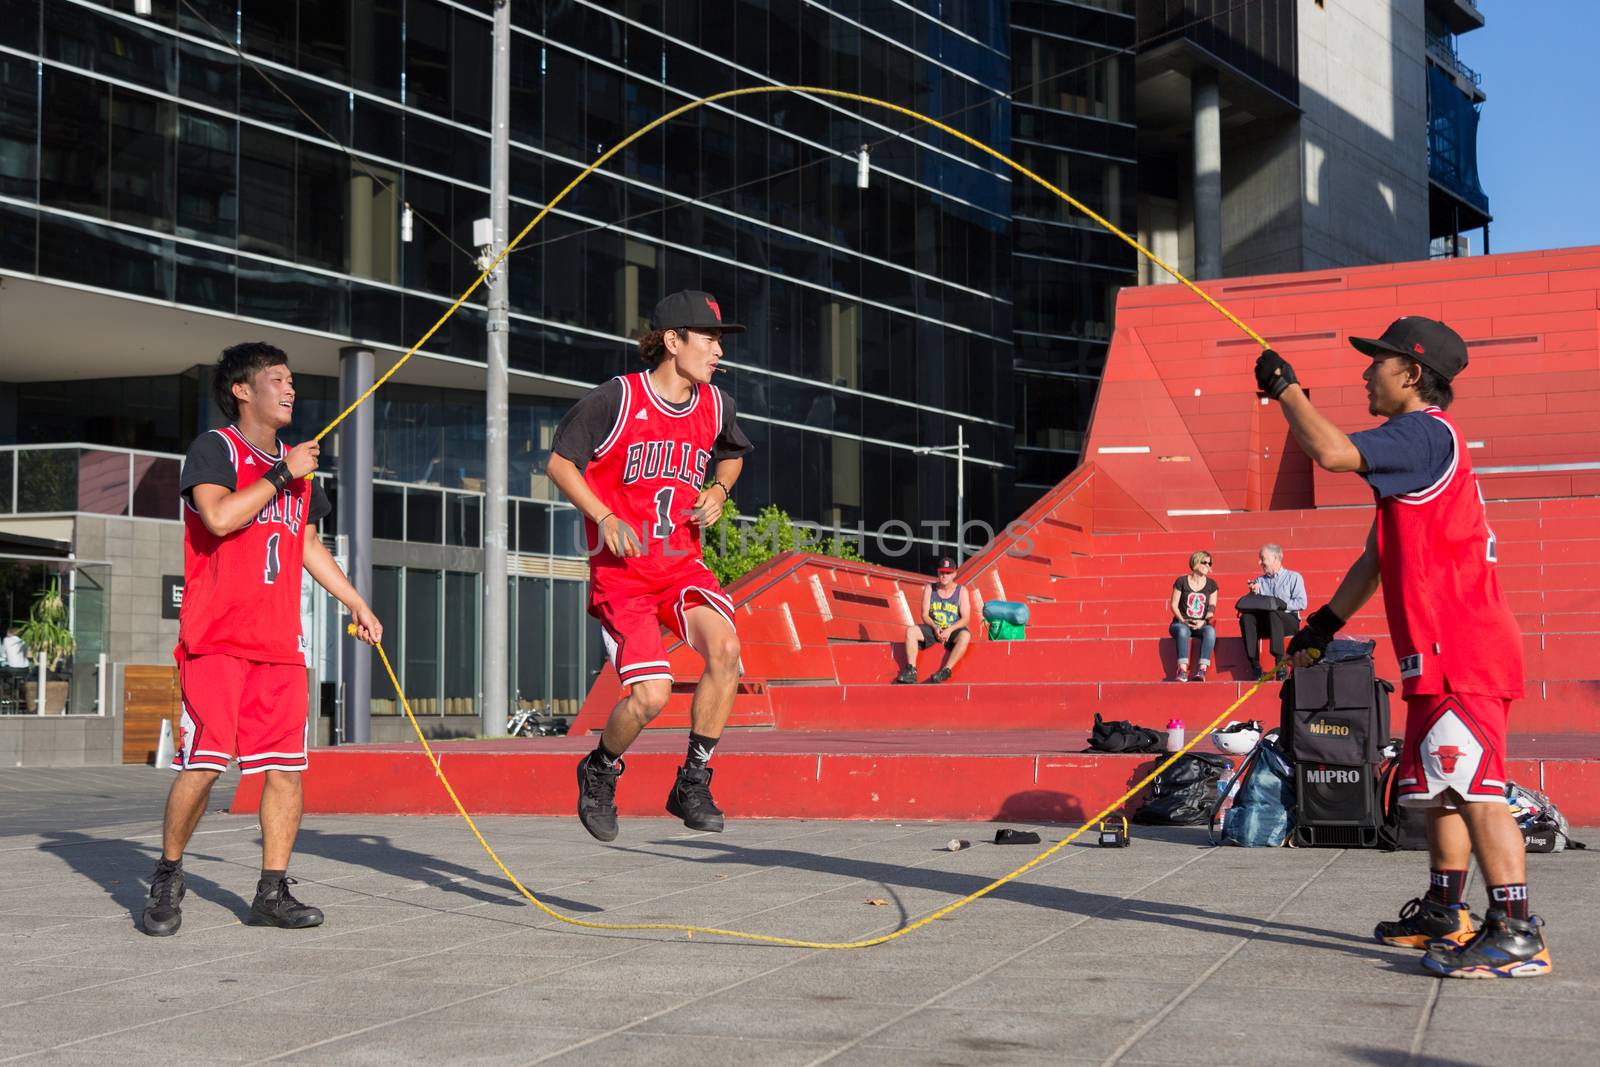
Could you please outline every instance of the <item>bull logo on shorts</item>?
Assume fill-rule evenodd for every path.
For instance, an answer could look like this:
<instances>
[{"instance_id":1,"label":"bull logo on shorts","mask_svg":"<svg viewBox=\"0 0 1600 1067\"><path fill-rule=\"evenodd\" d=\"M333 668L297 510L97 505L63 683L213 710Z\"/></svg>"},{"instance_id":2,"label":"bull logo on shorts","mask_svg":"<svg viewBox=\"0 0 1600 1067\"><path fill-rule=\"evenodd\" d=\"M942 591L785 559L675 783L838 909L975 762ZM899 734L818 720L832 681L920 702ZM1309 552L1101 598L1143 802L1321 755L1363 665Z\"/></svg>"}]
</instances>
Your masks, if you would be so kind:
<instances>
[{"instance_id":1,"label":"bull logo on shorts","mask_svg":"<svg viewBox=\"0 0 1600 1067\"><path fill-rule=\"evenodd\" d=\"M1458 745L1440 745L1429 753L1438 760L1443 773L1450 775L1455 773L1458 761L1464 754Z\"/></svg>"}]
</instances>

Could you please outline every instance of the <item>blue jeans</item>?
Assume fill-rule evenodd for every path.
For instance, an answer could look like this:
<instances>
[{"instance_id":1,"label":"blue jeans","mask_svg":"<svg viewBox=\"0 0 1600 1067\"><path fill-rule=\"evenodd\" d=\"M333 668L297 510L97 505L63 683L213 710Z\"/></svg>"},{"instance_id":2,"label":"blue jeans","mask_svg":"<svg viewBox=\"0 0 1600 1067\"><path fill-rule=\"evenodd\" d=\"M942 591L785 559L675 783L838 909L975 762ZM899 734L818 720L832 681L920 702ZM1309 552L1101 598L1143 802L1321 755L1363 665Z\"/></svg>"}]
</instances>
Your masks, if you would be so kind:
<instances>
[{"instance_id":1,"label":"blue jeans","mask_svg":"<svg viewBox=\"0 0 1600 1067\"><path fill-rule=\"evenodd\" d=\"M1169 626L1169 632L1176 642L1177 660L1178 667L1185 667L1189 664L1191 635L1198 633L1200 641L1200 660L1210 663L1216 639L1215 627L1207 623L1197 631L1191 630L1189 626L1173 618Z\"/></svg>"}]
</instances>

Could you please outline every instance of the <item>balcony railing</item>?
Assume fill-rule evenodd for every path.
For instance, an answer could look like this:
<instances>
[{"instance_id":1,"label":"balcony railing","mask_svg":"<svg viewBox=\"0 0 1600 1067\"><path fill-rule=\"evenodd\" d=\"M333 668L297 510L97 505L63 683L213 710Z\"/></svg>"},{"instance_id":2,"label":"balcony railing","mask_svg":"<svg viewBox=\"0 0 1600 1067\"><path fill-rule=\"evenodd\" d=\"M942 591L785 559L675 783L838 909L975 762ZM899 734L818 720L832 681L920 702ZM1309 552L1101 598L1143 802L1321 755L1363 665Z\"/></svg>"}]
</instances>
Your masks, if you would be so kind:
<instances>
[{"instance_id":1,"label":"balcony railing","mask_svg":"<svg viewBox=\"0 0 1600 1067\"><path fill-rule=\"evenodd\" d=\"M1428 52L1445 67L1474 86L1481 86L1481 75L1461 60L1456 52L1454 36L1429 34L1426 42Z\"/></svg>"},{"instance_id":2,"label":"balcony railing","mask_svg":"<svg viewBox=\"0 0 1600 1067\"><path fill-rule=\"evenodd\" d=\"M180 520L179 486L183 457L171 454L75 443L0 446L0 515L64 515L77 513L166 520ZM412 543L478 548L482 545L483 492L373 479L373 537ZM508 496L508 544L515 554L586 559L582 516L567 502ZM329 494L337 492L337 480L332 471L317 472ZM332 522L323 522L323 533L334 532Z\"/></svg>"}]
</instances>

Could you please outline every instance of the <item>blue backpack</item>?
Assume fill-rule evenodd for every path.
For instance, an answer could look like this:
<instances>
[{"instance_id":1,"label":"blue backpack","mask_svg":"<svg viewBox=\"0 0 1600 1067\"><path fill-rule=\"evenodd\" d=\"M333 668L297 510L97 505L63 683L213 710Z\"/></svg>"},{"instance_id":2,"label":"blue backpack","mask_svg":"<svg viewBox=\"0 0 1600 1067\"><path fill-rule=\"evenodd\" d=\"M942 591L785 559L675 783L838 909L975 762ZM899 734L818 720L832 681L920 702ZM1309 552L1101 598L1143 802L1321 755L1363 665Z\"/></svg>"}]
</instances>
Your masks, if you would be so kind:
<instances>
[{"instance_id":1,"label":"blue backpack","mask_svg":"<svg viewBox=\"0 0 1600 1067\"><path fill-rule=\"evenodd\" d=\"M1292 832L1295 790L1292 766L1277 745L1276 732L1269 732L1246 758L1233 778L1223 790L1217 808L1218 816L1212 820L1211 833L1213 843L1231 842L1242 847L1276 847L1283 844ZM1233 804L1224 810L1227 799L1236 792Z\"/></svg>"}]
</instances>

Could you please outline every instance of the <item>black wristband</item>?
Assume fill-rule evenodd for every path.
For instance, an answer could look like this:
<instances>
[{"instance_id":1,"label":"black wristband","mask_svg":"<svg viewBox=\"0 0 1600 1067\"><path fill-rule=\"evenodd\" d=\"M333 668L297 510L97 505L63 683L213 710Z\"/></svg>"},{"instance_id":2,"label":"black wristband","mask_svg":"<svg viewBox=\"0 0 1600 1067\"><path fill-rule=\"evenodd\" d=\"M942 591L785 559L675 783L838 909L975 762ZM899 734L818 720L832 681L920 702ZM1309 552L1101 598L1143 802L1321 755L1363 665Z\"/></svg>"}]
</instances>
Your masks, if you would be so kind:
<instances>
[{"instance_id":1,"label":"black wristband","mask_svg":"<svg viewBox=\"0 0 1600 1067\"><path fill-rule=\"evenodd\" d=\"M1347 620L1339 616L1331 609L1331 605L1325 605L1316 611L1307 619L1306 626L1311 629L1330 638L1343 628Z\"/></svg>"},{"instance_id":2,"label":"black wristband","mask_svg":"<svg viewBox=\"0 0 1600 1067\"><path fill-rule=\"evenodd\" d=\"M264 473L263 478L273 485L280 492L293 478L285 460L279 460Z\"/></svg>"},{"instance_id":3,"label":"black wristband","mask_svg":"<svg viewBox=\"0 0 1600 1067\"><path fill-rule=\"evenodd\" d=\"M712 484L721 489L724 493L725 502L731 499L731 492L728 487L716 479L713 479Z\"/></svg>"}]
</instances>

